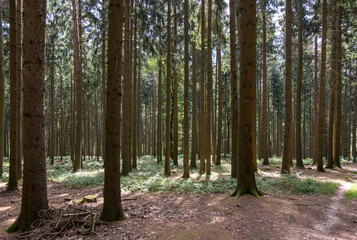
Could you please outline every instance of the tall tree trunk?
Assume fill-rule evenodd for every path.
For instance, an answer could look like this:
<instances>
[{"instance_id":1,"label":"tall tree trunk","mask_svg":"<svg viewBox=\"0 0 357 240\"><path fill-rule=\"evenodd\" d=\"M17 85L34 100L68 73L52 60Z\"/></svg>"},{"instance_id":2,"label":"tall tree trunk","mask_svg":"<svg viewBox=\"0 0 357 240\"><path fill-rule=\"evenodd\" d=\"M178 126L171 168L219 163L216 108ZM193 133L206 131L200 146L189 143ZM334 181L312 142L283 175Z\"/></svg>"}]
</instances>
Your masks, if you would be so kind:
<instances>
[{"instance_id":1,"label":"tall tree trunk","mask_svg":"<svg viewBox=\"0 0 357 240\"><path fill-rule=\"evenodd\" d=\"M4 123L5 115L5 88L4 67L3 46L3 44L4 43L0 42L0 177L2 176L3 172L3 161L4 153L6 156L6 144L4 132L5 122ZM2 18L2 12L3 8L2 7L2 1L0 0L0 39L3 39Z\"/></svg>"},{"instance_id":2,"label":"tall tree trunk","mask_svg":"<svg viewBox=\"0 0 357 240\"><path fill-rule=\"evenodd\" d=\"M125 27L124 38L125 36L124 43L124 82L123 105L123 110L122 108L123 117L122 144L123 142L122 149L122 156L123 160L122 173L120 173L124 176L128 176L131 169L131 158L130 156L131 148L131 103L132 87L130 73L130 43L129 39L130 35L130 0L125 0Z\"/></svg>"},{"instance_id":3,"label":"tall tree trunk","mask_svg":"<svg viewBox=\"0 0 357 240\"><path fill-rule=\"evenodd\" d=\"M217 151L216 152L217 156L215 164L217 165L221 165L221 156L222 136L222 125L223 109L223 105L222 101L223 97L222 74L222 68L221 70L222 65L221 58L221 41L220 36L218 36L217 49L217 53L218 77L217 81L218 81L218 125L217 147Z\"/></svg>"},{"instance_id":4,"label":"tall tree trunk","mask_svg":"<svg viewBox=\"0 0 357 240\"><path fill-rule=\"evenodd\" d=\"M172 94L173 98L172 115L172 148L172 155L173 161L176 166L178 165L178 73L177 68L175 63L173 66L173 79ZM176 7L177 3L173 0L174 10L174 47L173 45L174 51L174 57L177 53L177 35L178 37L177 30L177 11ZM174 64L175 62L175 57L174 59Z\"/></svg>"},{"instance_id":5,"label":"tall tree trunk","mask_svg":"<svg viewBox=\"0 0 357 240\"><path fill-rule=\"evenodd\" d=\"M299 0L298 3L298 70L296 100L296 141L296 167L299 168L304 168L304 165L302 159L302 152L301 129L301 91L302 86L303 64L303 45L302 33L303 29L302 22L303 13L302 15L303 8L302 4L303 6L302 0Z\"/></svg>"},{"instance_id":6,"label":"tall tree trunk","mask_svg":"<svg viewBox=\"0 0 357 240\"><path fill-rule=\"evenodd\" d=\"M336 8L337 15L336 32L337 37L336 42L336 72L335 77L336 92L334 106L334 123L333 128L334 132L333 133L334 155L333 162L336 167L341 168L340 157L340 140L341 132L340 134L341 128L341 105L342 83L342 62L341 64L342 58L342 33L341 29L342 21L342 7L339 2Z\"/></svg>"},{"instance_id":7,"label":"tall tree trunk","mask_svg":"<svg viewBox=\"0 0 357 240\"><path fill-rule=\"evenodd\" d=\"M156 80L155 79L156 77L153 70L152 75L153 73L153 79L152 96L153 100L152 107L152 119L151 128L150 128L152 132L152 140L151 144L152 148L152 156L157 157L156 154L156 82L155 84Z\"/></svg>"},{"instance_id":8,"label":"tall tree trunk","mask_svg":"<svg viewBox=\"0 0 357 240\"><path fill-rule=\"evenodd\" d=\"M330 82L330 94L329 117L328 139L327 156L327 164L326 168L333 168L333 156L334 158L333 150L334 146L333 142L334 122L334 115L335 115L334 111L336 91L336 87L337 73L336 75L337 67L337 45L336 12L336 0L332 0L332 16L331 21L332 31L331 36L332 34L331 41L331 59Z\"/></svg>"},{"instance_id":9,"label":"tall tree trunk","mask_svg":"<svg viewBox=\"0 0 357 240\"><path fill-rule=\"evenodd\" d=\"M24 1L24 175L20 216L13 225L9 227L8 231L28 230L33 222L40 218L39 212L48 209L46 171L45 146L44 94L45 90L44 77L45 73L44 69L45 59L45 31L46 1L42 0Z\"/></svg>"},{"instance_id":10,"label":"tall tree trunk","mask_svg":"<svg viewBox=\"0 0 357 240\"><path fill-rule=\"evenodd\" d=\"M16 49L17 45L16 34L16 14L17 4L16 0L11 0L10 3L10 157L9 176L9 180L7 190L13 190L18 189L17 179L18 151L18 115L18 111L17 84L16 67L17 69Z\"/></svg>"},{"instance_id":11,"label":"tall tree trunk","mask_svg":"<svg viewBox=\"0 0 357 240\"><path fill-rule=\"evenodd\" d=\"M192 95L192 138L191 151L191 155L190 168L196 169L197 167L196 163L197 143L197 88L196 57L196 44L193 40L191 43L192 47Z\"/></svg>"},{"instance_id":12,"label":"tall tree trunk","mask_svg":"<svg viewBox=\"0 0 357 240\"><path fill-rule=\"evenodd\" d=\"M240 39L240 47L241 51L240 58L240 82L239 121L239 139L238 154L239 158L237 176L237 186L234 195L239 197L245 194L251 194L255 196L261 195L261 192L256 187L254 162L256 158L255 153L255 136L256 107L255 109L256 101L256 1L252 2L249 0L241 0L241 13L240 28L241 32ZM234 148L238 146L233 146Z\"/></svg>"},{"instance_id":13,"label":"tall tree trunk","mask_svg":"<svg viewBox=\"0 0 357 240\"><path fill-rule=\"evenodd\" d=\"M99 161L100 153L100 142L99 125L99 111L98 96L98 92L96 88L95 93L95 112L94 116L95 128L95 137L96 139L95 144L96 142L95 149L95 155L97 159L97 161Z\"/></svg>"},{"instance_id":14,"label":"tall tree trunk","mask_svg":"<svg viewBox=\"0 0 357 240\"><path fill-rule=\"evenodd\" d=\"M231 178L237 178L238 162L238 104L238 100L237 77L237 67L236 44L236 9L235 4L236 4L234 0L230 0L229 4L230 10L230 50L231 60L230 64L231 70L231 105L232 111L231 109L232 129L232 143L231 166Z\"/></svg>"},{"instance_id":15,"label":"tall tree trunk","mask_svg":"<svg viewBox=\"0 0 357 240\"><path fill-rule=\"evenodd\" d=\"M190 174L189 169L189 5L188 0L184 0L184 124L183 129L184 133L184 137L183 141L184 141L183 147L184 151L184 161L183 159L184 171L183 178L189 178Z\"/></svg>"},{"instance_id":16,"label":"tall tree trunk","mask_svg":"<svg viewBox=\"0 0 357 240\"><path fill-rule=\"evenodd\" d=\"M16 19L16 45L17 43L16 50L16 56L17 60L16 71L17 91L18 113L17 111L18 117L17 127L18 129L18 150L17 161L17 178L18 180L22 178L22 148L23 150L22 144L23 140L22 139L22 9L22 0L17 0Z\"/></svg>"},{"instance_id":17,"label":"tall tree trunk","mask_svg":"<svg viewBox=\"0 0 357 240\"><path fill-rule=\"evenodd\" d=\"M107 95L106 126L105 154L104 173L104 194L103 192L104 202L101 217L102 220L107 221L123 220L125 218L121 203L120 169L120 120L121 114L120 110L121 100L121 74L122 52L122 48L121 44L122 40L123 24L123 15L124 11L123 0L110 0L109 5L109 23L108 46L108 62Z\"/></svg>"},{"instance_id":18,"label":"tall tree trunk","mask_svg":"<svg viewBox=\"0 0 357 240\"><path fill-rule=\"evenodd\" d=\"M76 118L76 124L75 147L75 152L73 170L75 172L81 169L81 152L82 130L82 82L81 47L79 20L77 11L77 7L76 0L72 0L72 16L74 24L73 35L74 33L74 78L75 84Z\"/></svg>"},{"instance_id":19,"label":"tall tree trunk","mask_svg":"<svg viewBox=\"0 0 357 240\"><path fill-rule=\"evenodd\" d=\"M158 109L158 113L157 130L157 161L159 164L162 160L162 106L163 102L162 89L162 64L161 55L158 61L159 74L158 93L158 106L157 104Z\"/></svg>"},{"instance_id":20,"label":"tall tree trunk","mask_svg":"<svg viewBox=\"0 0 357 240\"><path fill-rule=\"evenodd\" d=\"M205 117L206 121L205 125L206 129L205 135L206 143L205 150L206 148L206 174L211 174L211 153L212 149L211 142L211 134L212 128L211 130L212 117L213 97L212 88L213 90L212 77L213 73L212 68L212 0L208 0L208 14L207 19L208 23L207 38L207 75L206 90L207 88L206 95L206 115Z\"/></svg>"},{"instance_id":21,"label":"tall tree trunk","mask_svg":"<svg viewBox=\"0 0 357 240\"><path fill-rule=\"evenodd\" d=\"M323 152L324 125L325 117L325 79L326 57L326 45L327 23L327 1L323 0L322 7L323 7L322 22L322 31L321 54L321 63L320 80L319 103L318 125L317 144L317 149L318 153L316 163L317 161L317 171L324 172L323 165L323 160L322 162Z\"/></svg>"},{"instance_id":22,"label":"tall tree trunk","mask_svg":"<svg viewBox=\"0 0 357 240\"><path fill-rule=\"evenodd\" d=\"M264 0L263 15L263 135L262 144L263 144L262 148L263 152L263 164L265 165L269 165L268 152L268 90L267 69L267 53L266 32L266 3Z\"/></svg>"},{"instance_id":23,"label":"tall tree trunk","mask_svg":"<svg viewBox=\"0 0 357 240\"><path fill-rule=\"evenodd\" d=\"M49 156L51 160L50 159L50 164L52 165L54 164L55 146L55 133L54 135L55 129L55 95L55 89L54 85L55 85L54 81L55 75L55 68L54 63L55 65L54 58L55 53L54 50L54 42L52 42L52 56L50 68L50 101L49 99L50 105L50 149Z\"/></svg>"},{"instance_id":24,"label":"tall tree trunk","mask_svg":"<svg viewBox=\"0 0 357 240\"><path fill-rule=\"evenodd\" d=\"M102 158L105 159L105 142L106 136L105 138L106 124L106 117L105 119L106 113L106 108L107 104L106 99L106 67L107 69L106 62L106 39L105 37L106 33L104 28L103 26L102 41L102 63L101 61L102 67L102 114L102 138L101 136L102 142L101 141L102 149Z\"/></svg>"},{"instance_id":25,"label":"tall tree trunk","mask_svg":"<svg viewBox=\"0 0 357 240\"><path fill-rule=\"evenodd\" d=\"M285 85L285 119L284 144L283 157L281 171L282 174L290 174L290 165L292 161L292 153L293 149L292 140L293 125L292 102L292 11L291 0L286 0L286 27L285 52L286 56Z\"/></svg>"},{"instance_id":26,"label":"tall tree trunk","mask_svg":"<svg viewBox=\"0 0 357 240\"><path fill-rule=\"evenodd\" d=\"M170 167L170 108L171 102L170 104L171 94L171 1L169 0L167 2L168 6L167 19L167 67L166 75L167 73L166 86L166 135L166 139L165 166L165 170L164 175L166 176L170 176L171 172Z\"/></svg>"},{"instance_id":27,"label":"tall tree trunk","mask_svg":"<svg viewBox=\"0 0 357 240\"><path fill-rule=\"evenodd\" d=\"M206 153L205 148L208 147L204 145L206 145L205 138L206 137L205 130L205 95L205 0L201 0L201 6L202 4L201 11L201 59L200 82L200 111L199 115L200 119L199 128L199 145L200 149L199 153L200 161L200 174L204 174L206 169L205 168L205 159Z\"/></svg>"},{"instance_id":28,"label":"tall tree trunk","mask_svg":"<svg viewBox=\"0 0 357 240\"><path fill-rule=\"evenodd\" d=\"M135 16L134 25L134 39L133 46L134 50L133 59L133 100L132 98L133 104L132 120L133 125L132 132L132 168L137 169L137 125L138 108L137 105L137 81L138 83L137 76L137 17L135 12L134 11ZM135 11L136 5L137 4L135 0L134 0L135 4L135 8L132 10Z\"/></svg>"},{"instance_id":29,"label":"tall tree trunk","mask_svg":"<svg viewBox=\"0 0 357 240\"><path fill-rule=\"evenodd\" d=\"M313 132L313 165L317 164L318 148L318 127L315 126L318 126L318 110L319 102L318 104L319 99L318 86L318 78L317 74L318 68L318 49L317 34L315 34L315 38L314 57L314 115L313 122L314 120L313 127L314 125Z\"/></svg>"}]
</instances>

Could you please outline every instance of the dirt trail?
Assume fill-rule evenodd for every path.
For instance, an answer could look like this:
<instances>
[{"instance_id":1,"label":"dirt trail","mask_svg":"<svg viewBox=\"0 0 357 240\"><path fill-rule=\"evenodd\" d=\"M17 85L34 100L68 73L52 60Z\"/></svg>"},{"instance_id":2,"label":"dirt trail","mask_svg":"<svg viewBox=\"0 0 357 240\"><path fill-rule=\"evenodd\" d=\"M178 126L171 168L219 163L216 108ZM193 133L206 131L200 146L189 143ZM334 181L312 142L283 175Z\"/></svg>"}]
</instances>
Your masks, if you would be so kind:
<instances>
[{"instance_id":1,"label":"dirt trail","mask_svg":"<svg viewBox=\"0 0 357 240\"><path fill-rule=\"evenodd\" d=\"M340 211L342 207L342 201L346 192L350 190L350 189L353 184L351 182L341 181L337 181L340 185L333 196L330 197L328 202L331 203L327 206L326 206L322 216L318 221L312 228L313 229L306 230L304 234L302 235L303 239L338 239L335 235L335 228L341 221Z\"/></svg>"}]
</instances>

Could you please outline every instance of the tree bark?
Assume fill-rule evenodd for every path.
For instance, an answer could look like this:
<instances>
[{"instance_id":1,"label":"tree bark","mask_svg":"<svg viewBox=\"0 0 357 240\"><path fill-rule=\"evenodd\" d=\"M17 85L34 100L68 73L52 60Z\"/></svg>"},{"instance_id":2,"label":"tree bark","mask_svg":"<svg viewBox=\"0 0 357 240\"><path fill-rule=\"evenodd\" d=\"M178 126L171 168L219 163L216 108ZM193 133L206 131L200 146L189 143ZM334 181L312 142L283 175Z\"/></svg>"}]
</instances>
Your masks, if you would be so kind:
<instances>
[{"instance_id":1,"label":"tree bark","mask_svg":"<svg viewBox=\"0 0 357 240\"><path fill-rule=\"evenodd\" d=\"M120 111L121 99L121 75L122 53L122 43L123 21L124 6L122 0L110 0L109 5L109 22L108 45L108 59L107 96L106 125L105 157L104 161L104 191L103 195L104 199L103 209L101 215L101 220L106 221L111 221L122 220L125 218L121 203L120 169L120 119L121 115Z\"/></svg>"},{"instance_id":2,"label":"tree bark","mask_svg":"<svg viewBox=\"0 0 357 240\"><path fill-rule=\"evenodd\" d=\"M230 10L230 48L231 60L230 64L231 70L231 105L232 111L231 115L232 127L232 144L231 165L231 178L237 178L238 156L238 100L237 77L237 72L236 39L236 9L234 0L230 0L229 4Z\"/></svg>"},{"instance_id":3,"label":"tree bark","mask_svg":"<svg viewBox=\"0 0 357 240\"><path fill-rule=\"evenodd\" d=\"M285 82L285 123L284 142L283 157L281 171L282 174L290 174L290 167L292 160L292 153L293 149L292 140L293 125L292 102L292 11L291 0L286 0L286 36L285 43L286 59Z\"/></svg>"},{"instance_id":4,"label":"tree bark","mask_svg":"<svg viewBox=\"0 0 357 240\"><path fill-rule=\"evenodd\" d=\"M263 135L262 144L263 144L262 148L263 156L263 164L265 165L269 165L268 142L268 90L267 69L267 53L266 32L266 3L264 0L263 15Z\"/></svg>"},{"instance_id":5,"label":"tree bark","mask_svg":"<svg viewBox=\"0 0 357 240\"><path fill-rule=\"evenodd\" d=\"M75 148L75 152L73 170L75 172L81 169L81 152L82 130L82 82L81 47L80 34L79 21L78 17L76 0L72 0L72 16L74 24L73 35L74 33L74 72L75 90L76 112L76 123Z\"/></svg>"},{"instance_id":6,"label":"tree bark","mask_svg":"<svg viewBox=\"0 0 357 240\"><path fill-rule=\"evenodd\" d=\"M184 171L183 178L189 178L190 174L189 169L189 5L188 0L184 0L184 56L184 124L183 128L184 134L184 142L183 146L184 152L184 159L183 163L184 167Z\"/></svg>"},{"instance_id":7,"label":"tree bark","mask_svg":"<svg viewBox=\"0 0 357 240\"><path fill-rule=\"evenodd\" d=\"M197 144L197 88L196 57L196 45L194 41L191 42L192 48L192 99L192 138L191 151L191 155L190 168L195 169L197 168L196 162Z\"/></svg>"},{"instance_id":8,"label":"tree bark","mask_svg":"<svg viewBox=\"0 0 357 240\"><path fill-rule=\"evenodd\" d=\"M47 193L45 149L45 130L44 107L44 96L45 88L44 79L45 73L44 69L45 59L45 32L46 0L33 0L24 2L24 97L24 176L22 193L21 210L20 215L13 225L8 228L8 232L30 230L31 224L36 220L40 218L40 212L44 210L48 209Z\"/></svg>"},{"instance_id":9,"label":"tree bark","mask_svg":"<svg viewBox=\"0 0 357 240\"><path fill-rule=\"evenodd\" d=\"M4 134L5 121L4 123L5 115L5 88L4 67L3 45L3 44L4 43L0 42L0 177L2 176L3 172L3 162L4 152L6 155L6 144ZM3 39L2 17L2 9L3 11L2 5L2 1L0 0L0 39Z\"/></svg>"},{"instance_id":10,"label":"tree bark","mask_svg":"<svg viewBox=\"0 0 357 240\"><path fill-rule=\"evenodd\" d=\"M240 87L239 91L240 96L239 107L239 136L238 157L237 186L234 195L239 197L245 194L251 194L255 196L261 195L261 192L256 187L254 162L256 158L255 153L255 133L256 131L254 122L256 121L256 48L256 3L248 0L241 0L241 15L240 28L241 32L240 39L240 47L241 51L240 58Z\"/></svg>"},{"instance_id":11,"label":"tree bark","mask_svg":"<svg viewBox=\"0 0 357 240\"><path fill-rule=\"evenodd\" d=\"M167 73L166 86L166 138L166 142L165 163L165 170L164 174L165 176L169 176L171 175L170 164L170 108L171 102L170 104L171 94L171 1L169 0L167 2L168 6L167 19L167 67L166 75Z\"/></svg>"},{"instance_id":12,"label":"tree bark","mask_svg":"<svg viewBox=\"0 0 357 240\"><path fill-rule=\"evenodd\" d=\"M321 60L320 80L319 103L318 125L317 144L317 150L318 152L316 161L317 163L317 171L324 172L322 159L323 155L323 140L324 136L323 134L324 130L325 112L325 79L326 57L326 45L327 23L327 1L323 0L322 6L323 8L322 21L322 25Z\"/></svg>"},{"instance_id":13,"label":"tree bark","mask_svg":"<svg viewBox=\"0 0 357 240\"><path fill-rule=\"evenodd\" d=\"M223 105L222 101L223 97L222 74L222 68L221 70L222 65L221 60L221 41L220 36L218 36L217 49L217 53L218 77L217 81L218 81L218 123L217 145L217 149L216 153L217 155L215 164L217 165L221 165L221 156L222 136L222 125L223 109Z\"/></svg>"}]
</instances>

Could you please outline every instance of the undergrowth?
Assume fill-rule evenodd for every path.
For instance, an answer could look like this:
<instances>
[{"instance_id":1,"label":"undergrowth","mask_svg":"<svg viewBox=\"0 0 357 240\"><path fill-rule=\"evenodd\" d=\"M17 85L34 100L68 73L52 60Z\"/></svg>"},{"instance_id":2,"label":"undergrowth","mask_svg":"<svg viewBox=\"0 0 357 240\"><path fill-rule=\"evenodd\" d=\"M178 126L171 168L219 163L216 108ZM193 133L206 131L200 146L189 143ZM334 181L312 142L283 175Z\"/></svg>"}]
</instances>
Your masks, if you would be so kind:
<instances>
[{"instance_id":1,"label":"undergrowth","mask_svg":"<svg viewBox=\"0 0 357 240\"><path fill-rule=\"evenodd\" d=\"M212 175L199 175L197 170L190 170L190 179L182 179L183 168L182 163L178 166L171 164L172 177L167 178L163 176L164 162L157 164L156 159L150 156L143 156L138 162L138 170L133 170L129 176L121 178L122 187L123 191L142 192L159 192L163 191L170 192L184 192L199 193L203 192L220 193L232 193L236 186L236 180L230 177L230 161L222 159L222 165L218 166L212 165ZM98 186L103 186L104 182L104 177L103 160L91 159L87 158L83 163L83 169L79 172L73 173L71 167L71 162L69 157L64 157L62 163L59 158L55 158L55 165L47 167L47 177L49 181L61 182L70 184L74 188L78 188ZM327 182L322 182L309 178L304 180L298 176L287 176L278 177L257 177L257 186L259 190L267 193L272 192L276 193L305 195L322 194L331 195L337 188L338 184ZM274 157L269 159L271 164L281 164L281 158ZM5 160L5 172L8 170L8 160ZM7 181L7 172L0 180ZM312 159L307 159L305 165Z\"/></svg>"}]
</instances>

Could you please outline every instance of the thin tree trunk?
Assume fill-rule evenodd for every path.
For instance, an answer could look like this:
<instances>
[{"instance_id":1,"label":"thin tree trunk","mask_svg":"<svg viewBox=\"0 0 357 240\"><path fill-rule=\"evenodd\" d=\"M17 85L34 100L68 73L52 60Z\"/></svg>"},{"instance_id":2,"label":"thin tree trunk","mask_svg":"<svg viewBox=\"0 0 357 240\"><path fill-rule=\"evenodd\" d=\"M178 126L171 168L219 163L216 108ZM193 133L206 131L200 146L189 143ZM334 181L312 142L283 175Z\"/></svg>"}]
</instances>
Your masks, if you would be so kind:
<instances>
[{"instance_id":1,"label":"thin tree trunk","mask_svg":"<svg viewBox=\"0 0 357 240\"><path fill-rule=\"evenodd\" d=\"M321 55L321 63L320 80L319 103L318 126L317 143L317 149L318 153L316 163L317 161L317 171L324 172L323 165L323 160L322 162L323 152L324 127L325 117L325 79L326 57L326 45L327 23L327 1L323 0L322 7L323 7L322 22L322 32Z\"/></svg>"},{"instance_id":2,"label":"thin tree trunk","mask_svg":"<svg viewBox=\"0 0 357 240\"><path fill-rule=\"evenodd\" d=\"M290 174L290 165L292 161L292 153L293 149L292 140L293 125L292 102L292 11L291 0L286 0L286 33L285 46L286 56L285 85L285 120L284 143L283 158L282 162L281 173L284 174Z\"/></svg>"},{"instance_id":3,"label":"thin tree trunk","mask_svg":"<svg viewBox=\"0 0 357 240\"><path fill-rule=\"evenodd\" d=\"M230 10L230 50L231 60L230 64L231 68L231 105L232 111L231 115L232 123L232 143L231 166L231 178L237 178L238 162L238 104L238 100L237 77L237 62L236 57L237 59L236 52L236 13L235 0L230 0L229 4Z\"/></svg>"},{"instance_id":4,"label":"thin tree trunk","mask_svg":"<svg viewBox=\"0 0 357 240\"><path fill-rule=\"evenodd\" d=\"M263 144L262 148L263 152L263 164L265 165L269 165L268 152L268 90L267 69L267 53L266 32L266 3L264 0L263 15L263 135L262 144Z\"/></svg>"},{"instance_id":5,"label":"thin tree trunk","mask_svg":"<svg viewBox=\"0 0 357 240\"><path fill-rule=\"evenodd\" d=\"M133 104L133 108L132 117L133 121L132 122L133 126L132 131L132 168L137 169L137 125L138 108L137 105L137 86L138 82L137 77L137 17L135 12L133 13L135 14L134 27L134 41L133 45L134 50L133 61L133 100L132 98ZM135 0L134 0L136 8L136 4ZM133 10L134 12L135 10L135 8Z\"/></svg>"},{"instance_id":6,"label":"thin tree trunk","mask_svg":"<svg viewBox=\"0 0 357 240\"><path fill-rule=\"evenodd\" d=\"M178 73L177 69L176 64L174 64L173 67L173 79L172 94L173 98L172 107L172 147L172 158L175 166L179 165L178 164ZM178 37L177 28L177 11L176 7L177 3L173 0L174 10L174 42L173 50L174 52L174 57L177 53L177 35ZM173 62L175 63L175 61L175 57Z\"/></svg>"},{"instance_id":7,"label":"thin tree trunk","mask_svg":"<svg viewBox=\"0 0 357 240\"><path fill-rule=\"evenodd\" d=\"M220 36L218 36L217 51L218 77L217 82L218 80L218 127L217 150L216 152L217 156L215 165L221 165L221 155L222 135L222 125L223 109L223 105L222 101L223 97L222 74L222 68L221 70L222 65L221 60L221 43Z\"/></svg>"},{"instance_id":8,"label":"thin tree trunk","mask_svg":"<svg viewBox=\"0 0 357 240\"><path fill-rule=\"evenodd\" d=\"M54 164L55 146L55 133L54 135L55 127L55 115L54 111L55 105L55 91L54 84L55 86L54 80L55 76L54 55L55 55L54 48L54 42L52 42L52 56L50 68L50 100L49 98L50 106L50 133L50 144L49 142L50 148L49 156L50 158L50 164L52 165Z\"/></svg>"},{"instance_id":9,"label":"thin tree trunk","mask_svg":"<svg viewBox=\"0 0 357 240\"><path fill-rule=\"evenodd\" d=\"M192 47L192 95L192 138L191 151L191 155L190 168L196 169L197 167L196 163L197 143L197 88L196 57L196 44L193 40L191 43Z\"/></svg>"},{"instance_id":10,"label":"thin tree trunk","mask_svg":"<svg viewBox=\"0 0 357 240\"><path fill-rule=\"evenodd\" d=\"M82 80L81 51L81 47L79 21L77 10L76 0L72 0L72 16L74 24L73 35L74 33L74 74L75 88L76 110L76 124L75 147L75 157L74 161L73 170L75 172L81 169L81 152L82 130Z\"/></svg>"},{"instance_id":11,"label":"thin tree trunk","mask_svg":"<svg viewBox=\"0 0 357 240\"><path fill-rule=\"evenodd\" d=\"M2 41L0 44L0 177L2 176L3 172L3 159L5 154L6 156L6 138L4 134L5 122L4 123L5 115L5 88L4 67L3 46ZM2 17L2 9L3 11L2 4L2 0L0 0L0 39L3 39Z\"/></svg>"},{"instance_id":12,"label":"thin tree trunk","mask_svg":"<svg viewBox=\"0 0 357 240\"><path fill-rule=\"evenodd\" d=\"M170 104L171 94L171 0L166 1L168 5L167 20L167 60L166 58L167 64L167 68L166 75L167 73L166 86L166 139L166 143L165 162L165 170L164 174L165 176L169 176L171 175L170 164L170 108L171 102Z\"/></svg>"},{"instance_id":13,"label":"thin tree trunk","mask_svg":"<svg viewBox=\"0 0 357 240\"><path fill-rule=\"evenodd\" d=\"M16 49L17 45L16 34L16 15L17 1L13 0L10 3L10 157L9 176L9 180L7 190L14 190L18 189L17 177L18 153L18 117L18 111L17 84L16 67L17 69Z\"/></svg>"},{"instance_id":14,"label":"thin tree trunk","mask_svg":"<svg viewBox=\"0 0 357 240\"><path fill-rule=\"evenodd\" d=\"M162 160L162 106L163 102L162 89L162 63L161 56L158 61L159 74L158 93L158 106L157 104L158 109L158 113L157 130L157 161L159 164Z\"/></svg>"},{"instance_id":15,"label":"thin tree trunk","mask_svg":"<svg viewBox=\"0 0 357 240\"><path fill-rule=\"evenodd\" d=\"M318 127L315 126L318 126L318 110L319 102L318 104L319 99L318 86L318 78L317 74L318 68L318 51L317 34L315 34L315 40L314 59L314 120L313 137L313 165L317 164L318 148Z\"/></svg>"},{"instance_id":16,"label":"thin tree trunk","mask_svg":"<svg viewBox=\"0 0 357 240\"><path fill-rule=\"evenodd\" d=\"M183 141L184 141L183 147L184 151L184 161L183 159L184 171L183 178L189 178L190 174L189 169L189 5L188 0L184 0L184 13L185 11L184 18L184 124L183 129L184 133L184 137Z\"/></svg>"}]
</instances>

